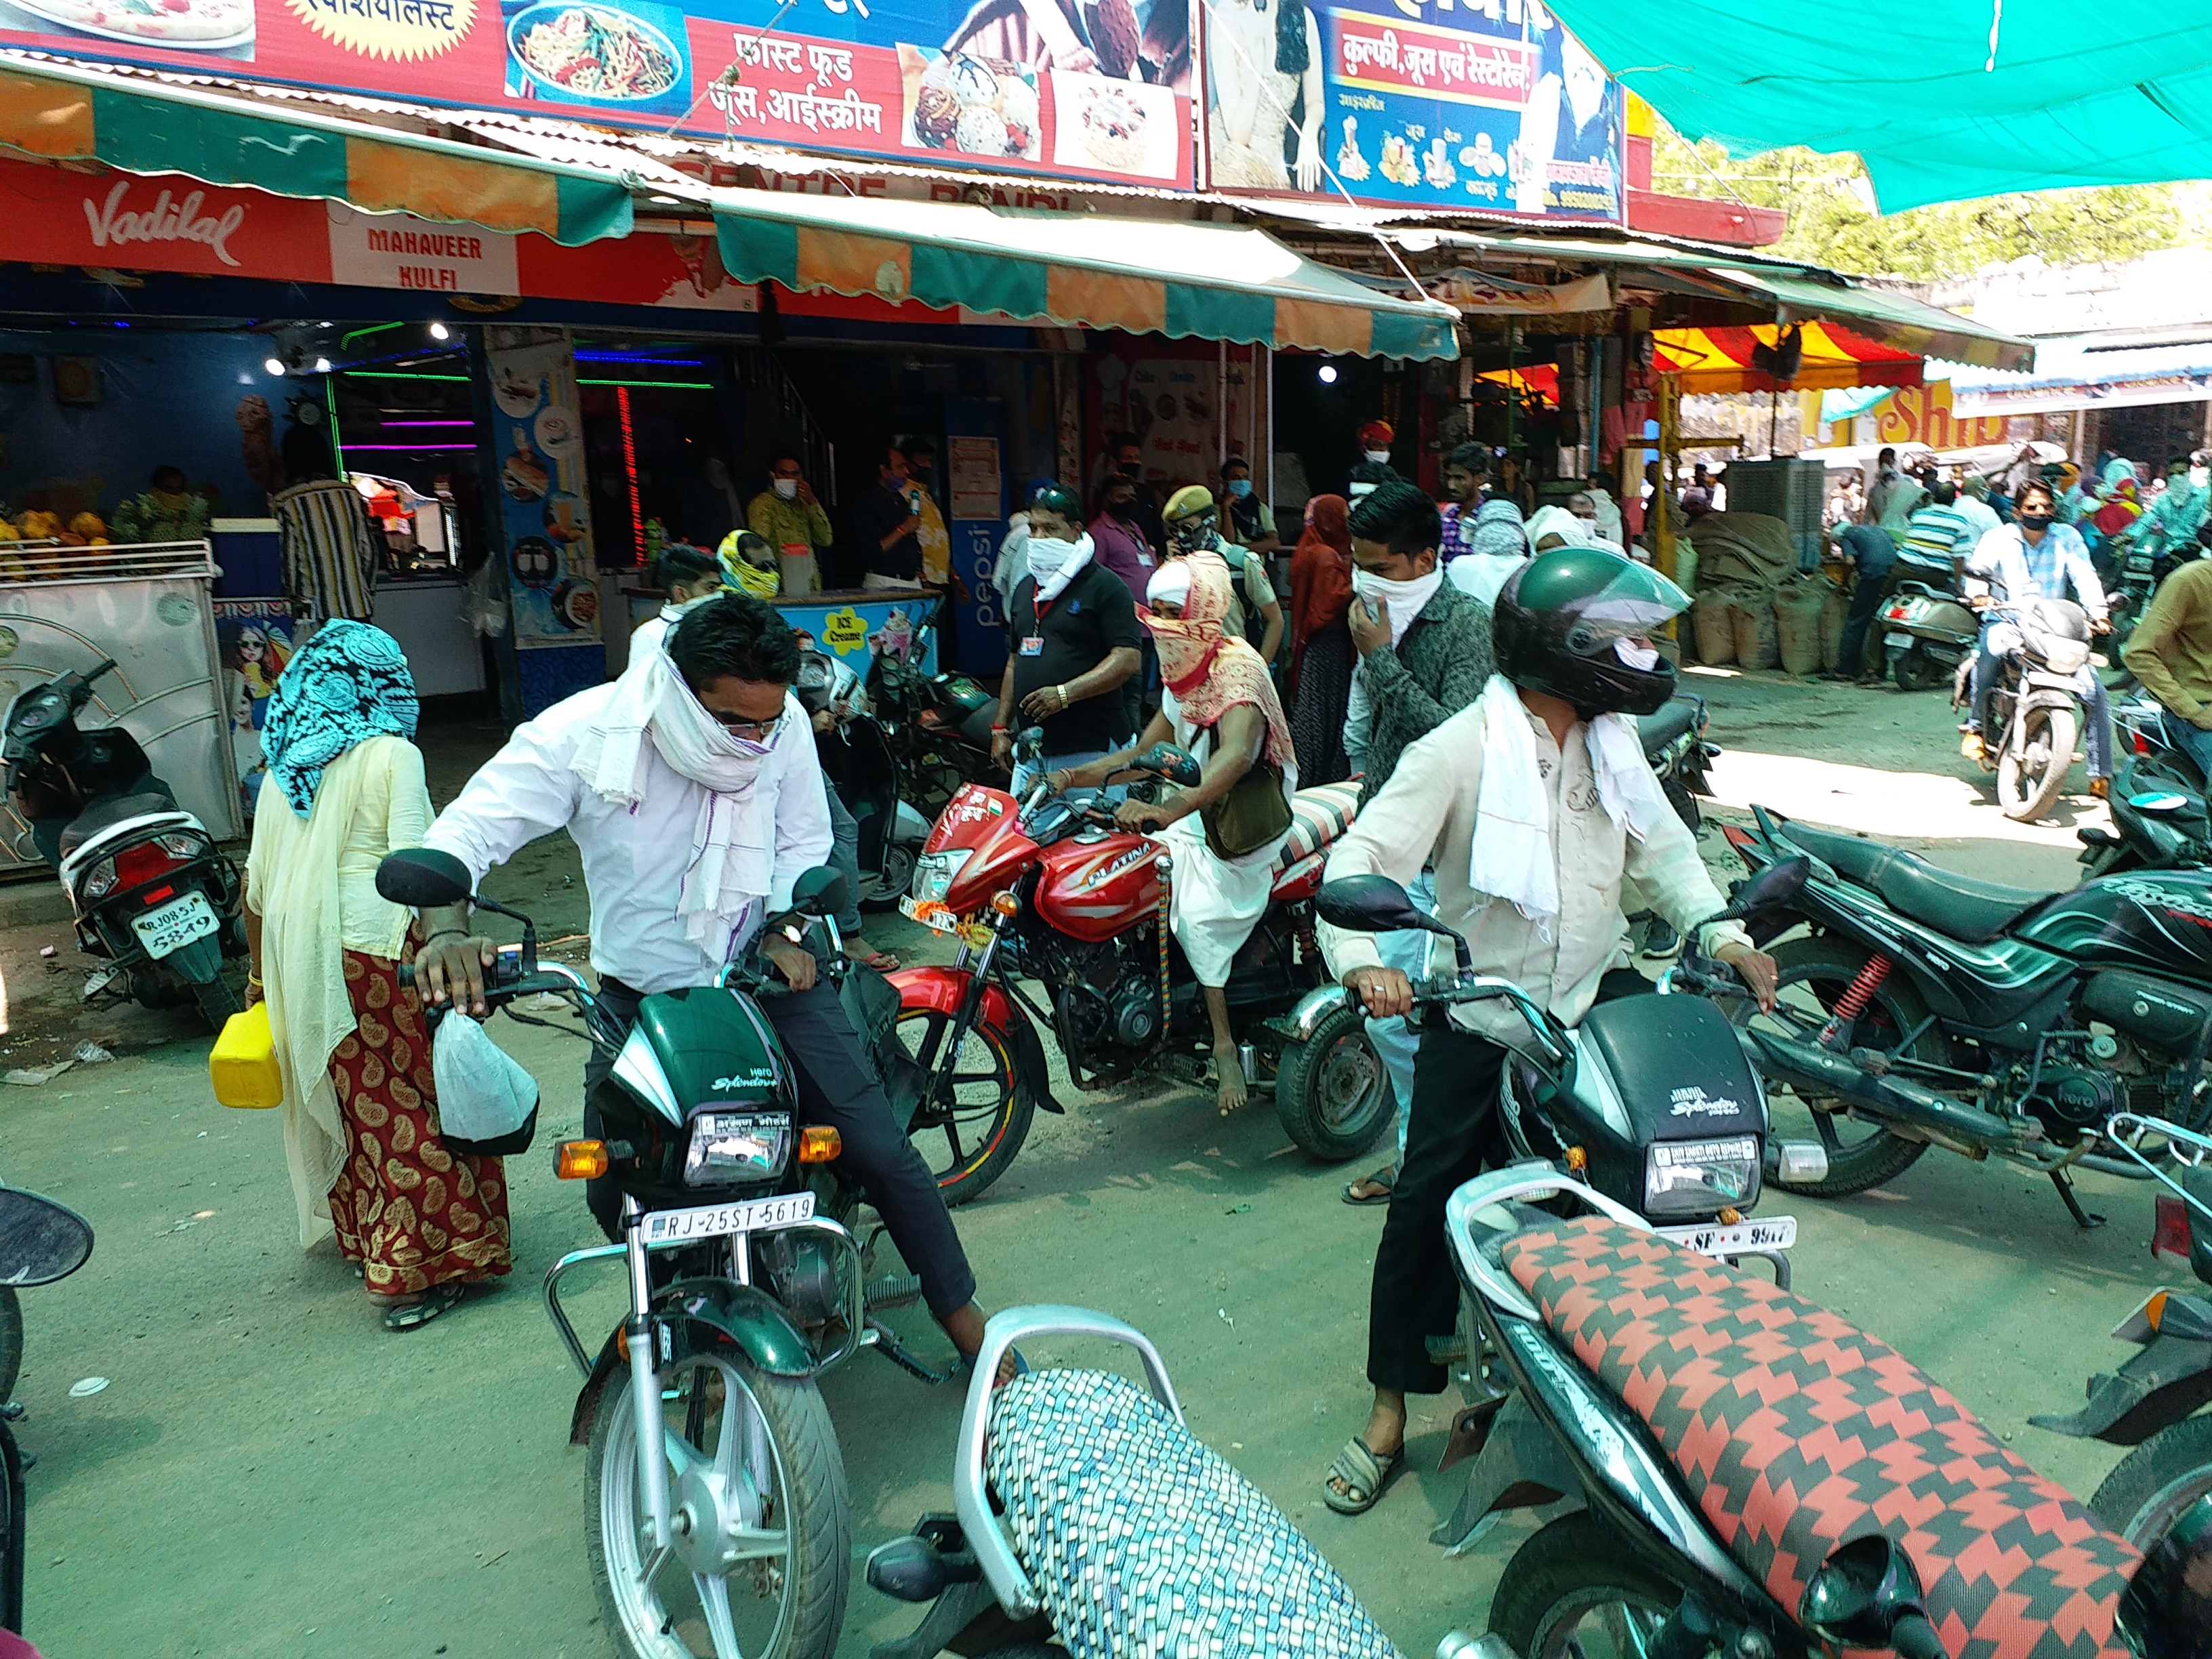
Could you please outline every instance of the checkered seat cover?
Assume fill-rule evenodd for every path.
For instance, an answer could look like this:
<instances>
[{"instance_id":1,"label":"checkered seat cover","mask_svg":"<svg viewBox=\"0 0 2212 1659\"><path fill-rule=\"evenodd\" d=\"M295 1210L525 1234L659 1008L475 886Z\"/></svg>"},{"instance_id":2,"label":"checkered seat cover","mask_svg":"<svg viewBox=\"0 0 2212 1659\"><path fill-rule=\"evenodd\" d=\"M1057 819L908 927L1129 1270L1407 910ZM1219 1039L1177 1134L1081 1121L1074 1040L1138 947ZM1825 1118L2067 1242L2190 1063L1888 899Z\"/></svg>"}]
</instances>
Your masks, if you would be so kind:
<instances>
[{"instance_id":1,"label":"checkered seat cover","mask_svg":"<svg viewBox=\"0 0 2212 1659\"><path fill-rule=\"evenodd\" d=\"M1296 1654L1315 1659L1397 1659L1396 1651L1337 1573L1278 1508L1136 1383L1109 1372L1054 1368L1020 1375L998 1391L992 1407L985 1467L1016 1557L1036 1586L1060 1641L1075 1659L1196 1656L1228 1659Z\"/></svg>"},{"instance_id":2,"label":"checkered seat cover","mask_svg":"<svg viewBox=\"0 0 2212 1659\"><path fill-rule=\"evenodd\" d=\"M1355 780L1299 789L1292 794L1292 825L1274 866L1278 872L1285 871L1344 834L1354 819L1360 785Z\"/></svg>"},{"instance_id":3,"label":"checkered seat cover","mask_svg":"<svg viewBox=\"0 0 2212 1659\"><path fill-rule=\"evenodd\" d=\"M1922 1574L1929 1616L1953 1659L2129 1659L2113 1620L2139 1553L2003 1447L1954 1399L1884 1343L1776 1286L1605 1218L1589 1216L1515 1237L1504 1245L1504 1263L1584 1366L1648 1424L1717 1534L1744 1568L1794 1615L1809 1577L1839 1542L1878 1530L1902 1541Z\"/></svg>"}]
</instances>

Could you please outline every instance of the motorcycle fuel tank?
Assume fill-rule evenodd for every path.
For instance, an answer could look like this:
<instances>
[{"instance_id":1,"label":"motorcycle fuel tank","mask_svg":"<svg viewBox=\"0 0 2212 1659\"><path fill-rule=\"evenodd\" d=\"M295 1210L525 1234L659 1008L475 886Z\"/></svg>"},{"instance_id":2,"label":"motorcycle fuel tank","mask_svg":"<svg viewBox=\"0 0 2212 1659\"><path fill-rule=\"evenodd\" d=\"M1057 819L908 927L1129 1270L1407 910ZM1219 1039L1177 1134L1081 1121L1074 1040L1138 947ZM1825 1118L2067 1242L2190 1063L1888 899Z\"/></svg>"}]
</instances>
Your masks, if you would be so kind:
<instances>
[{"instance_id":1,"label":"motorcycle fuel tank","mask_svg":"<svg viewBox=\"0 0 2212 1659\"><path fill-rule=\"evenodd\" d=\"M1058 931L1089 943L1108 940L1157 912L1160 892L1159 861L1169 850L1163 842L1135 834L1085 834L1051 848L1044 855L1035 902L1040 916Z\"/></svg>"},{"instance_id":2,"label":"motorcycle fuel tank","mask_svg":"<svg viewBox=\"0 0 2212 1659\"><path fill-rule=\"evenodd\" d=\"M2133 871L2091 880L2040 909L2015 934L2023 942L2098 967L2139 968L2200 983L2212 982L2212 872L2194 868Z\"/></svg>"}]
</instances>

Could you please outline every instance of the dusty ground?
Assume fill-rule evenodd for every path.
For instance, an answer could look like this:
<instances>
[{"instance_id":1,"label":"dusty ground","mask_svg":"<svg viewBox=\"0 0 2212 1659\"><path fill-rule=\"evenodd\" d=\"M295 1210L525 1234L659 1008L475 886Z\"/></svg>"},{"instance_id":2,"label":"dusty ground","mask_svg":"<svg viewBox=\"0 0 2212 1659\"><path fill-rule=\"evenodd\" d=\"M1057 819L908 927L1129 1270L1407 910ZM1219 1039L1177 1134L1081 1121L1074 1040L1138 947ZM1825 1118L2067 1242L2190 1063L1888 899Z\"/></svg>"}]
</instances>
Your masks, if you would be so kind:
<instances>
[{"instance_id":1,"label":"dusty ground","mask_svg":"<svg viewBox=\"0 0 2212 1659\"><path fill-rule=\"evenodd\" d=\"M7 1066L51 1056L88 1029L114 1037L125 1057L35 1088L0 1089L0 1174L73 1205L100 1231L90 1265L62 1285L27 1293L22 1442L40 1461L30 1477L29 1632L50 1657L455 1655L605 1659L582 1550L583 1454L564 1443L575 1379L538 1305L537 1279L560 1252L597 1239L574 1188L555 1183L542 1147L576 1123L580 1045L505 1020L492 1029L547 1085L539 1151L511 1164L517 1275L501 1293L404 1338L378 1328L351 1274L331 1257L300 1254L276 1115L225 1112L207 1092L204 1036L185 1021L125 1011L82 1021L47 982L78 978L64 927L32 924L0 934L0 977L32 1029L9 1032ZM1342 1520L1317 1503L1318 1471L1362 1419L1365 1297L1379 1215L1335 1201L1347 1171L1316 1168L1290 1149L1265 1105L1225 1123L1187 1091L1082 1101L1066 1120L1042 1118L1019 1163L958 1221L990 1304L1073 1300L1127 1316L1161 1345L1196 1428L1304 1525L1407 1655L1425 1654L1449 1626L1480 1624L1498 1571L1522 1533L1510 1524L1465 1559L1447 1561L1425 1537L1456 1500L1458 1480L1432 1473L1451 1402L1433 1401L1415 1419L1416 1470L1368 1517ZM2113 1224L2081 1235L2039 1180L1932 1153L1889 1189L1844 1203L1799 1202L1798 1287L1893 1341L1960 1395L2038 1468L2086 1495L2117 1455L2028 1429L2028 1413L2072 1406L2086 1376L2123 1356L2104 1334L2159 1277L2148 1257L2148 1194L2093 1175L2081 1184ZM1954 867L2027 884L2071 884L2071 824L2007 825L1965 762L1941 697L1800 685L1771 677L1698 677L1714 708L1720 797L1907 841ZM860 1553L950 1501L947 1467L960 1401L865 1355L824 1383L844 1449ZM580 930L585 910L569 847L554 841L494 879L492 892L538 915L545 939ZM842 1652L857 1656L913 1620L855 1581ZM433 789L443 799L465 773L471 733L446 734L433 747ZM584 1297L586 1328L615 1317L611 1284ZM895 1316L926 1355L945 1352L924 1317ZM47 973L36 946L58 940L63 967ZM73 1399L70 1384L96 1375L109 1386Z\"/></svg>"}]
</instances>

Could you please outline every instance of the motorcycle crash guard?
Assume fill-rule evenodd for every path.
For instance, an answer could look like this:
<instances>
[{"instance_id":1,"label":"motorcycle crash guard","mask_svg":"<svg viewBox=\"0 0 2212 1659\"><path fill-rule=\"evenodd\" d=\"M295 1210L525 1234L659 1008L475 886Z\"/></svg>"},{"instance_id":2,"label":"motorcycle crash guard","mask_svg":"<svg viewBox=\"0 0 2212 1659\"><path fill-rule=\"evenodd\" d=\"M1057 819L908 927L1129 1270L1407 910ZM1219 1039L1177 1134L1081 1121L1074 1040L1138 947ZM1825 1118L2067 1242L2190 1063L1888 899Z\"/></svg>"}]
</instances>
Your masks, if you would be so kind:
<instances>
[{"instance_id":1,"label":"motorcycle crash guard","mask_svg":"<svg viewBox=\"0 0 2212 1659\"><path fill-rule=\"evenodd\" d=\"M1033 1106L1061 1115L1065 1110L1050 1091L1045 1054L1034 1025L996 983L986 986L980 1017L982 1024L1006 1042L1014 1065L1016 1087L1027 1092ZM973 975L963 971L938 966L901 969L885 977L899 991L901 1011L923 1009L956 1017L964 1002ZM904 1102L902 1115L910 1117L915 1102ZM894 1098L895 1110L902 1104Z\"/></svg>"},{"instance_id":2,"label":"motorcycle crash guard","mask_svg":"<svg viewBox=\"0 0 2212 1659\"><path fill-rule=\"evenodd\" d=\"M780 1303L758 1288L719 1279L694 1279L673 1282L654 1295L652 1311L668 1333L670 1361L733 1344L755 1367L774 1376L799 1377L812 1376L817 1368L811 1346ZM570 1443L586 1443L600 1395L611 1379L628 1373L618 1329L610 1334L579 1394L572 1415Z\"/></svg>"},{"instance_id":3,"label":"motorcycle crash guard","mask_svg":"<svg viewBox=\"0 0 2212 1659\"><path fill-rule=\"evenodd\" d=\"M2131 1447L2192 1413L2212 1398L2212 1301L2174 1294L2167 1298L2159 1328L2117 1373L2093 1376L2087 1404L2074 1414L2030 1416L2031 1425L2073 1437L2099 1439L2111 1444Z\"/></svg>"}]
</instances>

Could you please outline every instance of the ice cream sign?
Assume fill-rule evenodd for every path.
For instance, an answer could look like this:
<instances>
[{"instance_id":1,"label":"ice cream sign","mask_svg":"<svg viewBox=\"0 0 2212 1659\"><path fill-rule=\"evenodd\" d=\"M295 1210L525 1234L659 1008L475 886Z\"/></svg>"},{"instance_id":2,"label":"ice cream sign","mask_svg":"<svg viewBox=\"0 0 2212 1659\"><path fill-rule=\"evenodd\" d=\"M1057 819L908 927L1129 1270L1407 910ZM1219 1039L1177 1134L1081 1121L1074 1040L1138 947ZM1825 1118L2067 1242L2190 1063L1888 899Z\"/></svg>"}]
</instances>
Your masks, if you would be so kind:
<instances>
[{"instance_id":1,"label":"ice cream sign","mask_svg":"<svg viewBox=\"0 0 2212 1659\"><path fill-rule=\"evenodd\" d=\"M330 261L333 283L447 295L519 295L516 237L471 226L439 223L404 215L366 215L335 202L329 206Z\"/></svg>"},{"instance_id":2,"label":"ice cream sign","mask_svg":"<svg viewBox=\"0 0 2212 1659\"><path fill-rule=\"evenodd\" d=\"M1385 93L1415 93L1436 99L1518 109L1526 104L1536 79L1539 49L1528 42L1487 40L1424 25L1391 22L1371 14L1337 11L1328 14L1337 85Z\"/></svg>"}]
</instances>

